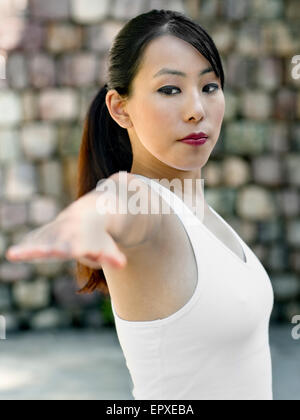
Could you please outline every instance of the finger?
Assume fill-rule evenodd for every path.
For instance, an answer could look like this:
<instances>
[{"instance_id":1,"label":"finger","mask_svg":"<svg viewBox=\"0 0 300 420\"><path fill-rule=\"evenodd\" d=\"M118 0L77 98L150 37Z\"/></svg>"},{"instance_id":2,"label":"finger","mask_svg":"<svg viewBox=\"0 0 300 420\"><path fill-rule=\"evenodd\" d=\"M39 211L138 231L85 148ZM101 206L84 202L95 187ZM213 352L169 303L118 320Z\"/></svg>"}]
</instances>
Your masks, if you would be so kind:
<instances>
[{"instance_id":1,"label":"finger","mask_svg":"<svg viewBox=\"0 0 300 420\"><path fill-rule=\"evenodd\" d=\"M71 254L66 249L58 248L60 247L55 248L51 248L48 246L41 246L35 247L37 246L16 246L9 248L6 254L6 259L13 261L26 261L34 259L47 258L52 258L50 257L66 259L67 258L71 258Z\"/></svg>"}]
</instances>

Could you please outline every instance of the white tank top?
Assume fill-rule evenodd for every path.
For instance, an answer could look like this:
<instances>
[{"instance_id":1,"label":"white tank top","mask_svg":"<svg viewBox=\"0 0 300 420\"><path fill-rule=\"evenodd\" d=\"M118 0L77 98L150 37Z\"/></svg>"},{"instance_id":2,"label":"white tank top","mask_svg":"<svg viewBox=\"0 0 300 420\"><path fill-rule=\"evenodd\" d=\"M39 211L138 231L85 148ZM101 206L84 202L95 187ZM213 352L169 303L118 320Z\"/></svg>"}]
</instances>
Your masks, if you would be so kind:
<instances>
[{"instance_id":1,"label":"white tank top","mask_svg":"<svg viewBox=\"0 0 300 420\"><path fill-rule=\"evenodd\" d=\"M111 301L117 334L133 384L132 395L137 400L273 400L272 383L272 366L269 342L269 323L274 301L273 290L269 276L254 253L227 222L210 207L213 212L237 238L243 249L246 262L239 257L209 230L177 195L159 183L143 176L135 174L140 177L160 194L178 216L190 240L197 265L198 275L198 282L194 293L188 302L176 312L165 318L149 321L128 321L119 317ZM185 211L178 211L183 204Z\"/></svg>"}]
</instances>

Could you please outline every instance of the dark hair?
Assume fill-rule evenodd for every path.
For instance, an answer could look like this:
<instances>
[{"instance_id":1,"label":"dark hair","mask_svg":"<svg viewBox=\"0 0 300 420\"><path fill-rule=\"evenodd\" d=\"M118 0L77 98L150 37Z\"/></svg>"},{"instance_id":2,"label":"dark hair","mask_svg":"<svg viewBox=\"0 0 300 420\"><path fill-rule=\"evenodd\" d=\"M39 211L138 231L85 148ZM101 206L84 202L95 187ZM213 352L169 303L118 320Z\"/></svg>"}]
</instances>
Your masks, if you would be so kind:
<instances>
[{"instance_id":1,"label":"dark hair","mask_svg":"<svg viewBox=\"0 0 300 420\"><path fill-rule=\"evenodd\" d=\"M201 26L185 15L175 11L154 9L149 12L138 15L125 24L117 35L109 52L108 61L108 81L94 98L89 108L85 122L78 163L78 182L77 199L96 188L98 181L120 171L130 172L132 165L133 158L131 145L127 130L118 125L111 116L105 102L106 94L109 89L114 89L122 96L130 98L132 91L132 83L139 70L145 49L152 40L164 35L173 35L191 44L209 61L215 73L220 78L222 90L224 87L224 74L221 59L213 40ZM94 270L77 262L77 282L87 281L86 285L76 293L92 293L96 288L105 294L109 293L103 270Z\"/></svg>"}]
</instances>

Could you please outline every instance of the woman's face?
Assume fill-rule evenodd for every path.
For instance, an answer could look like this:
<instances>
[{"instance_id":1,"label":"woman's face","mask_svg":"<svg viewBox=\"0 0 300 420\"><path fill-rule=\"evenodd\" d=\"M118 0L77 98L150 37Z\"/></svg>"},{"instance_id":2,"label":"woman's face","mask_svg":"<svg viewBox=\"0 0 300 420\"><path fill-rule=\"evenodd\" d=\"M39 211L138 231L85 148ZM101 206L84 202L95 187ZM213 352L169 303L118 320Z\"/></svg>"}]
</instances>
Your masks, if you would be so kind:
<instances>
[{"instance_id":1,"label":"woman's face","mask_svg":"<svg viewBox=\"0 0 300 420\"><path fill-rule=\"evenodd\" d=\"M136 172L134 168L144 167L159 173L160 169L164 170L168 167L178 170L189 171L197 170L205 165L218 139L225 110L225 102L220 80L213 71L208 70L212 65L190 44L174 36L166 35L152 41L146 49L141 67L133 82L133 92L131 98L127 100L126 109L132 125L127 129L132 144L134 160L132 173ZM177 141L193 132L205 132L208 136L208 140L203 146L193 146ZM159 72L165 68L185 73L185 76ZM205 69L207 71L200 75Z\"/></svg>"}]
</instances>

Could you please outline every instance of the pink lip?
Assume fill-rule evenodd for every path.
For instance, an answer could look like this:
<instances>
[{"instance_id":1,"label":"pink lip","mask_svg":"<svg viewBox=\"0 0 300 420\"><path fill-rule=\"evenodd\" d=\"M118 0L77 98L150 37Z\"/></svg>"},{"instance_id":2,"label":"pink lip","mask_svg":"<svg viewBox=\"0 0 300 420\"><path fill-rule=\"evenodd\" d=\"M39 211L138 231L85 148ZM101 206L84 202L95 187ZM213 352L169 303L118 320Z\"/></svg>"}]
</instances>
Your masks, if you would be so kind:
<instances>
[{"instance_id":1,"label":"pink lip","mask_svg":"<svg viewBox=\"0 0 300 420\"><path fill-rule=\"evenodd\" d=\"M193 139L192 137L191 139L187 139L181 140L181 142L192 145L197 146L205 144L207 142L207 138Z\"/></svg>"},{"instance_id":2,"label":"pink lip","mask_svg":"<svg viewBox=\"0 0 300 420\"><path fill-rule=\"evenodd\" d=\"M206 140L208 136L207 134L203 132L198 132L200 133L191 133L187 136L184 138L180 139L180 141L182 141L188 139L195 139L193 140L205 139L206 137Z\"/></svg>"}]
</instances>

